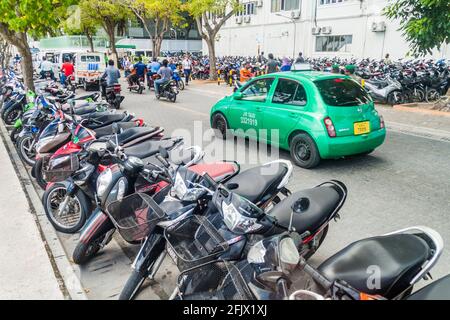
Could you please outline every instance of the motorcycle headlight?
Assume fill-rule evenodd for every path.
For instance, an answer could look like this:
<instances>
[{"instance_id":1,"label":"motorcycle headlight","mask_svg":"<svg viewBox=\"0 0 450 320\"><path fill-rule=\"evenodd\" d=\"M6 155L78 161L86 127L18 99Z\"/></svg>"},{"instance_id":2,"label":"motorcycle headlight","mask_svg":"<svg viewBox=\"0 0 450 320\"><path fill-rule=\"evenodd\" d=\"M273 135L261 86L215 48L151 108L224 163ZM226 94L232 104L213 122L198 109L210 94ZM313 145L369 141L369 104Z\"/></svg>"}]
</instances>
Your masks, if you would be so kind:
<instances>
[{"instance_id":1,"label":"motorcycle headlight","mask_svg":"<svg viewBox=\"0 0 450 320\"><path fill-rule=\"evenodd\" d=\"M279 257L281 266L283 270L289 272L295 269L299 262L300 258L297 248L292 238L286 237L281 240L279 244Z\"/></svg>"},{"instance_id":2,"label":"motorcycle headlight","mask_svg":"<svg viewBox=\"0 0 450 320\"><path fill-rule=\"evenodd\" d=\"M239 211L234 205L233 203L227 204L224 200L222 203L222 210L224 218L225 223L229 229L231 231L238 234L244 234L252 232L257 230L263 226L257 223L257 219L248 217L242 215Z\"/></svg>"},{"instance_id":3,"label":"motorcycle headlight","mask_svg":"<svg viewBox=\"0 0 450 320\"><path fill-rule=\"evenodd\" d=\"M121 178L118 183L117 200L122 200L125 194L126 189L126 185L125 178Z\"/></svg>"},{"instance_id":4,"label":"motorcycle headlight","mask_svg":"<svg viewBox=\"0 0 450 320\"><path fill-rule=\"evenodd\" d=\"M173 187L172 188L172 196L176 196L177 198L181 200L185 195L187 192L188 191L185 183L179 172L177 172Z\"/></svg>"},{"instance_id":5,"label":"motorcycle headlight","mask_svg":"<svg viewBox=\"0 0 450 320\"><path fill-rule=\"evenodd\" d=\"M266 249L264 246L263 241L260 241L251 247L248 253L247 257L247 261L250 263L261 264L265 262Z\"/></svg>"},{"instance_id":6,"label":"motorcycle headlight","mask_svg":"<svg viewBox=\"0 0 450 320\"><path fill-rule=\"evenodd\" d=\"M108 168L100 174L97 180L97 193L99 197L102 197L106 191L109 184L111 183L112 179L112 172L110 168Z\"/></svg>"}]
</instances>

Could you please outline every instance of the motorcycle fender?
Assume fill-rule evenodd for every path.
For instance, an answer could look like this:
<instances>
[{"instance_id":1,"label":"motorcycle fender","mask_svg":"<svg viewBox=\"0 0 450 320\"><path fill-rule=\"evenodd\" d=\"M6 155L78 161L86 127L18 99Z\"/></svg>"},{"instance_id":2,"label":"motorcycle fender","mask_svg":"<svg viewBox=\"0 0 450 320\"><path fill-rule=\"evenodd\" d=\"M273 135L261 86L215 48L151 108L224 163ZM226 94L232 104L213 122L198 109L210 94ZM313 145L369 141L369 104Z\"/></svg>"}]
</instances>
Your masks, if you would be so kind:
<instances>
[{"instance_id":1,"label":"motorcycle fender","mask_svg":"<svg viewBox=\"0 0 450 320\"><path fill-rule=\"evenodd\" d=\"M112 222L109 218L101 209L97 207L93 212L90 217L81 231L81 235L79 241L85 243L89 242L90 238L98 232L102 228L105 233L115 227Z\"/></svg>"},{"instance_id":2,"label":"motorcycle fender","mask_svg":"<svg viewBox=\"0 0 450 320\"><path fill-rule=\"evenodd\" d=\"M159 233L154 232L148 236L145 240L132 265L132 268L141 273L145 275L151 263L156 260L159 256L165 249L165 243L166 245L165 239L163 235Z\"/></svg>"},{"instance_id":3,"label":"motorcycle fender","mask_svg":"<svg viewBox=\"0 0 450 320\"><path fill-rule=\"evenodd\" d=\"M21 119L17 119L15 123L14 124L14 128L18 129L22 127L22 121Z\"/></svg>"}]
</instances>

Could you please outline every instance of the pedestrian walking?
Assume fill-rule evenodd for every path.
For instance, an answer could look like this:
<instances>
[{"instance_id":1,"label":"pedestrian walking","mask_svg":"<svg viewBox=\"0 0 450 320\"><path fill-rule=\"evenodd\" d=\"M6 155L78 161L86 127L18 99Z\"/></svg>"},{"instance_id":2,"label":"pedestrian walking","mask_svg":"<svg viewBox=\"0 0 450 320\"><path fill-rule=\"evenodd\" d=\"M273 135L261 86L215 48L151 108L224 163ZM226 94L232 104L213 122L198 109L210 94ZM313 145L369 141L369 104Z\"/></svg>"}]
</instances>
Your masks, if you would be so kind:
<instances>
[{"instance_id":1,"label":"pedestrian walking","mask_svg":"<svg viewBox=\"0 0 450 320\"><path fill-rule=\"evenodd\" d=\"M300 52L298 57L297 58L295 62L296 64L299 63L305 63L305 60L303 56L302 52Z\"/></svg>"},{"instance_id":2,"label":"pedestrian walking","mask_svg":"<svg viewBox=\"0 0 450 320\"><path fill-rule=\"evenodd\" d=\"M192 72L192 61L188 55L186 53L185 57L182 62L183 71L185 76L185 84L188 85L189 79Z\"/></svg>"},{"instance_id":3,"label":"pedestrian walking","mask_svg":"<svg viewBox=\"0 0 450 320\"><path fill-rule=\"evenodd\" d=\"M274 58L273 54L271 53L269 53L268 57L269 59L267 63L266 70L266 74L274 73L279 71L279 64Z\"/></svg>"}]
</instances>

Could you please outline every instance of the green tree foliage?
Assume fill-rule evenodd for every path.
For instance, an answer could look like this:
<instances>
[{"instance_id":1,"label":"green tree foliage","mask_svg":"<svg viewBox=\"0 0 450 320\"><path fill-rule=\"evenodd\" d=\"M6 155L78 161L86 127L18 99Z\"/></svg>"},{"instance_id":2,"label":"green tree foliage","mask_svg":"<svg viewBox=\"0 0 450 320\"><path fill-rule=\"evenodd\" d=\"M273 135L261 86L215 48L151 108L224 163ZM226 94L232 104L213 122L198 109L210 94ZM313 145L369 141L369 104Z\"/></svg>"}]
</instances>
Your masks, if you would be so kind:
<instances>
[{"instance_id":1,"label":"green tree foliage","mask_svg":"<svg viewBox=\"0 0 450 320\"><path fill-rule=\"evenodd\" d=\"M69 9L69 17L62 23L62 27L65 34L72 35L82 35L86 36L89 42L90 50L95 51L93 39L96 34L98 29L100 26L99 22L91 17L88 13L88 4L89 0L81 0L78 6L74 6Z\"/></svg>"},{"instance_id":2,"label":"green tree foliage","mask_svg":"<svg viewBox=\"0 0 450 320\"><path fill-rule=\"evenodd\" d=\"M234 15L234 13L241 9L240 0L187 0L185 6L186 9L195 20L196 21L199 33L203 40L207 43L210 62L210 79L217 79L216 63L215 44L217 35L220 29L226 21Z\"/></svg>"},{"instance_id":3,"label":"green tree foliage","mask_svg":"<svg viewBox=\"0 0 450 320\"><path fill-rule=\"evenodd\" d=\"M131 12L124 0L87 0L83 2L83 9L86 13L86 16L103 27L109 39L109 47L116 60L116 66L117 64L117 52L115 43L116 41L116 32L121 30L126 22L131 16Z\"/></svg>"},{"instance_id":4,"label":"green tree foliage","mask_svg":"<svg viewBox=\"0 0 450 320\"><path fill-rule=\"evenodd\" d=\"M78 0L0 0L0 36L17 48L23 58L22 69L26 86L31 89L34 90L33 77L33 71L32 58L28 42L28 37L37 38L54 33L59 27L62 20L66 17L68 8L72 5L77 4Z\"/></svg>"},{"instance_id":5,"label":"green tree foliage","mask_svg":"<svg viewBox=\"0 0 450 320\"><path fill-rule=\"evenodd\" d=\"M160 55L161 47L164 36L169 30L170 26L176 26L180 25L183 19L181 14L182 10L182 0L128 0L127 2L129 7L135 15L137 19L141 22L144 28L149 34L152 40L153 56L156 57Z\"/></svg>"},{"instance_id":6,"label":"green tree foliage","mask_svg":"<svg viewBox=\"0 0 450 320\"><path fill-rule=\"evenodd\" d=\"M450 0L398 0L393 2L384 9L384 14L391 19L398 19L401 25L400 29L407 40L410 44L411 50L414 55L420 55L431 54L431 49L438 48L443 44L448 44L450 41Z\"/></svg>"}]
</instances>

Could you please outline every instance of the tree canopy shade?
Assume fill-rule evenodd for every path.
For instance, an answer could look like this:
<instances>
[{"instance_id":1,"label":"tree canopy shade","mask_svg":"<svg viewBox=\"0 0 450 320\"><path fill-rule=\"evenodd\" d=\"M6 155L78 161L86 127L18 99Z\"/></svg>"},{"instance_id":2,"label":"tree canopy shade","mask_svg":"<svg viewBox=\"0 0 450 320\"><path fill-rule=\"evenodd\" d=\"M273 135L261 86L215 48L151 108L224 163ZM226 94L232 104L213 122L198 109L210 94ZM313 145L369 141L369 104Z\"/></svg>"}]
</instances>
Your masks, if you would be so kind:
<instances>
[{"instance_id":1,"label":"tree canopy shade","mask_svg":"<svg viewBox=\"0 0 450 320\"><path fill-rule=\"evenodd\" d=\"M68 9L69 17L63 22L62 27L65 34L70 35L82 35L86 36L89 42L90 47L91 51L95 51L93 39L97 31L100 26L100 24L97 20L92 18L88 13L88 7L87 3L90 0L80 0L78 6L74 6Z\"/></svg>"},{"instance_id":2,"label":"tree canopy shade","mask_svg":"<svg viewBox=\"0 0 450 320\"><path fill-rule=\"evenodd\" d=\"M79 2L76 0L0 0L0 36L18 49L23 58L22 67L25 83L28 88L34 90L32 57L28 43L28 37L37 38L41 37L58 29L63 18L66 16L68 7Z\"/></svg>"},{"instance_id":3,"label":"tree canopy shade","mask_svg":"<svg viewBox=\"0 0 450 320\"><path fill-rule=\"evenodd\" d=\"M410 42L411 51L415 56L420 55L431 54L431 49L438 48L443 44L450 43L450 0L396 0L386 7L384 10L385 15L391 19L399 19L401 25L400 29L408 42Z\"/></svg>"},{"instance_id":4,"label":"tree canopy shade","mask_svg":"<svg viewBox=\"0 0 450 320\"><path fill-rule=\"evenodd\" d=\"M117 52L115 44L116 35L116 31L119 31L119 27L124 25L131 15L131 12L124 0L86 0L81 2L86 13L86 16L103 27L108 36L110 49L116 59L117 57Z\"/></svg>"},{"instance_id":5,"label":"tree canopy shade","mask_svg":"<svg viewBox=\"0 0 450 320\"><path fill-rule=\"evenodd\" d=\"M210 79L217 79L216 63L215 44L217 35L220 29L226 21L230 18L242 7L239 0L186 0L185 8L196 21L199 33L203 40L207 43L210 62Z\"/></svg>"},{"instance_id":6,"label":"tree canopy shade","mask_svg":"<svg viewBox=\"0 0 450 320\"><path fill-rule=\"evenodd\" d=\"M128 5L136 17L142 24L144 28L150 36L152 40L153 56L156 57L160 55L161 45L164 38L164 34L169 31L170 26L175 26L181 24L183 18L181 14L182 8L182 0L127 0Z\"/></svg>"}]
</instances>

